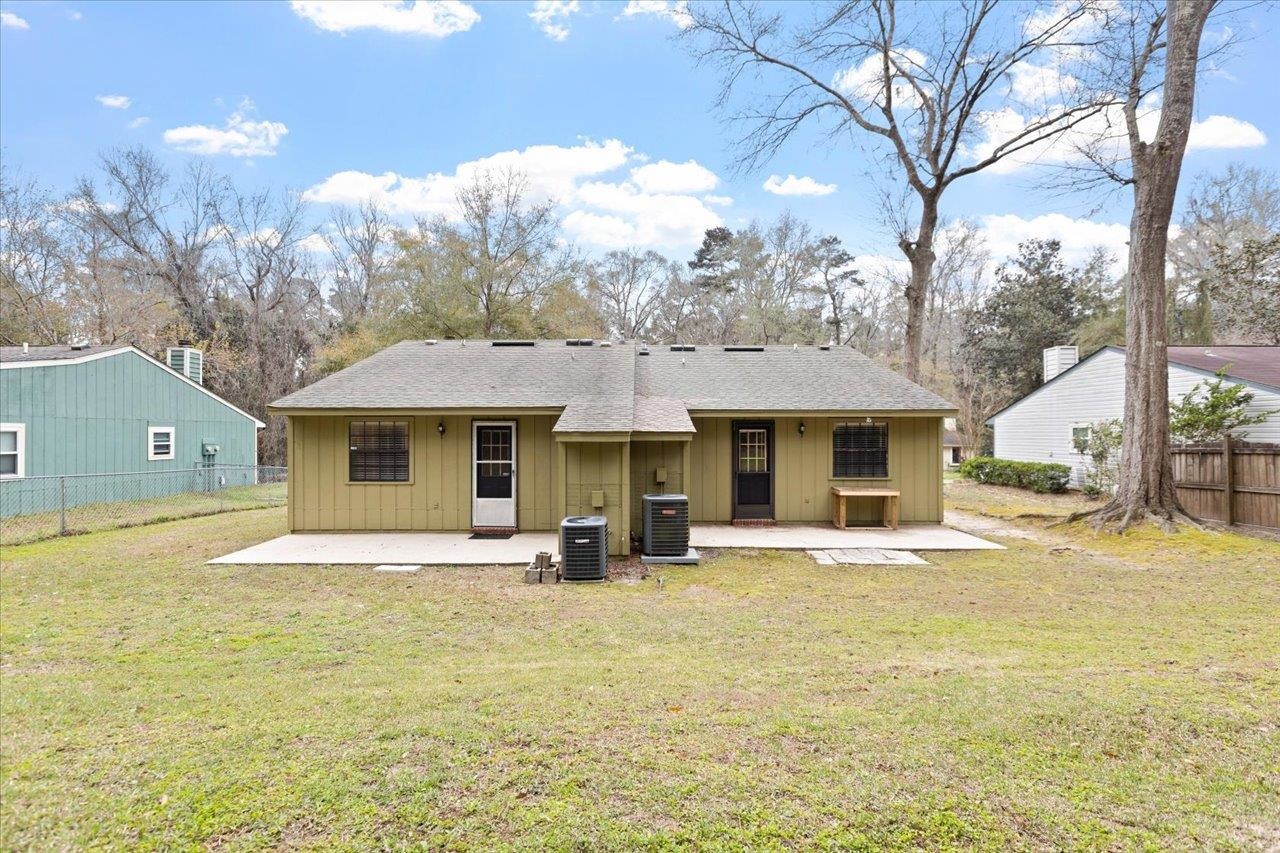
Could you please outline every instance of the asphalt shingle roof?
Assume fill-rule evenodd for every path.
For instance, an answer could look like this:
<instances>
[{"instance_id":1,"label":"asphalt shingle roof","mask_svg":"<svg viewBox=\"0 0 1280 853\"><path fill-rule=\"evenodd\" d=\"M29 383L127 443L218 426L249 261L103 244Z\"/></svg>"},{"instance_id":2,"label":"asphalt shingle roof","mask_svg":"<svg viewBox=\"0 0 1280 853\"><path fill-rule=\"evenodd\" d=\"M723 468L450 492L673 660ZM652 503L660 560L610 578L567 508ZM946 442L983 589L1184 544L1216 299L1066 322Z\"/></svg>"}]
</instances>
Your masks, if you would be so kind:
<instances>
[{"instance_id":1,"label":"asphalt shingle roof","mask_svg":"<svg viewBox=\"0 0 1280 853\"><path fill-rule=\"evenodd\" d=\"M1280 388L1280 346L1172 346L1168 347L1168 360L1173 363L1216 373L1225 367L1227 376L1275 388Z\"/></svg>"},{"instance_id":2,"label":"asphalt shingle roof","mask_svg":"<svg viewBox=\"0 0 1280 853\"><path fill-rule=\"evenodd\" d=\"M731 352L717 346L677 352L665 347L649 347L645 354L633 343L568 347L564 341L538 341L532 346L495 346L486 341L404 341L271 404L274 409L337 409L564 408L554 430L561 432L693 432L689 411L882 411L953 410L953 405L851 349L782 346L747 352Z\"/></svg>"},{"instance_id":3,"label":"asphalt shingle roof","mask_svg":"<svg viewBox=\"0 0 1280 853\"><path fill-rule=\"evenodd\" d=\"M0 363L13 363L58 360L75 359L103 352L114 351L127 348L127 344L112 344L75 347L68 345L30 346L25 353L21 346L8 346L0 347Z\"/></svg>"},{"instance_id":4,"label":"asphalt shingle roof","mask_svg":"<svg viewBox=\"0 0 1280 853\"><path fill-rule=\"evenodd\" d=\"M953 410L952 404L852 349L841 347L824 348L809 346L767 346L762 351L730 352L721 347L699 347L693 352L673 351L668 347L651 347L649 355L636 358L636 394L680 399L689 410L758 410L783 411L872 410L876 411Z\"/></svg>"}]
</instances>

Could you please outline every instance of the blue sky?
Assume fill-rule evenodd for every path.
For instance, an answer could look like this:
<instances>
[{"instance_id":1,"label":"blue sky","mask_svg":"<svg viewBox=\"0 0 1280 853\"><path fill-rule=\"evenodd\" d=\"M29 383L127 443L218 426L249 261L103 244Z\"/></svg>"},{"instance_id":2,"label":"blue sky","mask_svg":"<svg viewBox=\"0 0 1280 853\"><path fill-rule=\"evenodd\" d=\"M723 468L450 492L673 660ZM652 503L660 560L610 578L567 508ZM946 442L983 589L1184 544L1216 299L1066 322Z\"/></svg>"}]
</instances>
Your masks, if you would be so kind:
<instances>
[{"instance_id":1,"label":"blue sky","mask_svg":"<svg viewBox=\"0 0 1280 853\"><path fill-rule=\"evenodd\" d=\"M62 191L91 169L100 150L145 143L178 166L196 150L244 186L269 185L307 191L321 220L326 204L378 194L402 216L445 211L460 169L509 164L529 172L537 191L561 198L566 229L589 253L624 245L650 246L683 258L707 225L772 218L785 208L843 239L858 254L894 254L865 175L869 162L863 153L808 132L757 173L734 174L730 130L712 108L718 82L711 71L697 68L676 38L681 16L668 4L597 3L455 3L427 11L393 2L344 8L322 3L35 3L3 0L0 30L0 136L5 166ZM1188 175L1216 170L1233 161L1276 168L1280 121L1278 18L1264 6L1244 9L1229 22L1243 42L1201 86L1196 117L1207 125L1185 164ZM1122 247L1128 210L1123 194L1097 210L1096 199L1063 197L1036 189L1033 168L970 177L950 190L944 204L948 218L971 217L986 226L994 253L1009 250L1023 236L1059 236L1078 257L1094 244ZM770 184L810 194L777 195L764 189Z\"/></svg>"}]
</instances>

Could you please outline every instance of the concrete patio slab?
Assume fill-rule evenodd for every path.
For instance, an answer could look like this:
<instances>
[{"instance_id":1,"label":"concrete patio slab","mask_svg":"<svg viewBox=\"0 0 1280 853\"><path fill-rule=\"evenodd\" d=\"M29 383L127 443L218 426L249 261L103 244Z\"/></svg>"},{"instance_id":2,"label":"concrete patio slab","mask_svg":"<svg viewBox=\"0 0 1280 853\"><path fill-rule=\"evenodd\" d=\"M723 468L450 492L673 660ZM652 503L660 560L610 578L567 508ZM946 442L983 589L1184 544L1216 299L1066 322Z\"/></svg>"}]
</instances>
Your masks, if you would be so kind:
<instances>
[{"instance_id":1,"label":"concrete patio slab","mask_svg":"<svg viewBox=\"0 0 1280 853\"><path fill-rule=\"evenodd\" d=\"M835 565L839 564L858 565L929 565L927 561L910 552L873 548L810 550L809 553L819 565Z\"/></svg>"},{"instance_id":2,"label":"concrete patio slab","mask_svg":"<svg viewBox=\"0 0 1280 853\"><path fill-rule=\"evenodd\" d=\"M1004 546L943 525L933 524L904 524L896 530L873 528L854 528L838 529L829 525L790 524L762 527L737 527L726 524L696 524L691 526L690 545L701 548L748 548L794 550L812 550L866 548L914 551L945 550L1003 550Z\"/></svg>"},{"instance_id":3,"label":"concrete patio slab","mask_svg":"<svg viewBox=\"0 0 1280 853\"><path fill-rule=\"evenodd\" d=\"M467 532L382 532L375 533L290 534L208 561L212 564L270 565L275 564L398 565L522 565L530 563L539 551L558 552L558 535L553 532L516 534L505 540L472 540Z\"/></svg>"}]
</instances>

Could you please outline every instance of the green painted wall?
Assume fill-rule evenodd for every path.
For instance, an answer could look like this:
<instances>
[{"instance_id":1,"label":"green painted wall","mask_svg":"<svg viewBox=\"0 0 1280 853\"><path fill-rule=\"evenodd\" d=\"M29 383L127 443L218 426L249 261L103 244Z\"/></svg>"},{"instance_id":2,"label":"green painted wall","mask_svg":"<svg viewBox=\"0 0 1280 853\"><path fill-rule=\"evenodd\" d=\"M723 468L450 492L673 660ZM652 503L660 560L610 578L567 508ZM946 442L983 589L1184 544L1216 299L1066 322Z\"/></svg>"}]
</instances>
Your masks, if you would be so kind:
<instances>
[{"instance_id":1,"label":"green painted wall","mask_svg":"<svg viewBox=\"0 0 1280 853\"><path fill-rule=\"evenodd\" d=\"M369 419L377 415L343 416L290 416L288 450L290 479L289 525L294 531L350 530L467 530L471 528L472 420L469 416L430 414L384 418L410 421L410 483L348 483L348 422ZM551 432L556 416L542 415L505 416L497 411L478 420L515 420L517 424L517 524L521 530L557 530L561 515L554 509L556 452ZM437 426L445 424L445 435L441 438Z\"/></svg>"},{"instance_id":2,"label":"green painted wall","mask_svg":"<svg viewBox=\"0 0 1280 853\"><path fill-rule=\"evenodd\" d=\"M630 552L630 476L631 470L628 460L629 443L623 441L603 442L565 442L565 485L566 515L605 515L609 524L609 552L614 555L624 555ZM592 506L591 491L604 491L604 509Z\"/></svg>"},{"instance_id":3,"label":"green painted wall","mask_svg":"<svg viewBox=\"0 0 1280 853\"><path fill-rule=\"evenodd\" d=\"M505 415L493 411L480 420L512 419L517 422L517 518L521 530L556 530L563 516L599 514L590 497L593 490L604 492L603 514L610 520L610 553L626 554L631 532L640 529L641 495L660 490L653 475L658 466L668 468L667 492L685 492L690 496L692 521L727 522L731 517L730 417L696 417L693 441L557 440L551 432L557 415ZM294 415L289 417L290 527L294 530L468 530L471 525L471 416L426 413L409 416L411 435L411 482L402 484L353 484L347 482L347 423L373 415ZM901 490L901 521L941 521L942 513L941 419L932 417L883 418L889 425L889 478L873 480L838 480L831 478L831 427L847 418L775 418L775 517L780 521L830 521L831 513L830 485L858 483ZM850 519L869 523L880 520L879 500L850 500ZM799 422L806 423L806 436L798 436ZM438 436L437 424L445 423L445 437Z\"/></svg>"},{"instance_id":4,"label":"green painted wall","mask_svg":"<svg viewBox=\"0 0 1280 853\"><path fill-rule=\"evenodd\" d=\"M832 479L832 425L862 419L850 416L841 418L811 417L779 417L774 420L775 519L779 521L830 521L831 515L830 486L843 484L900 489L900 520L904 522L940 522L942 518L942 468L941 461L942 418L933 417L876 418L889 426L889 478L879 479ZM732 519L732 417L695 417L688 486L692 522L726 522ZM882 509L879 499L848 499L849 520L868 523L879 520ZM807 426L803 438L797 431L801 421Z\"/></svg>"},{"instance_id":5,"label":"green painted wall","mask_svg":"<svg viewBox=\"0 0 1280 853\"><path fill-rule=\"evenodd\" d=\"M632 440L631 445L631 530L638 532L643 531L643 495L648 494L679 494L684 492L683 452L686 441L654 441ZM666 468L667 479L664 486L659 486L655 478L656 471L660 468Z\"/></svg>"},{"instance_id":6,"label":"green painted wall","mask_svg":"<svg viewBox=\"0 0 1280 853\"><path fill-rule=\"evenodd\" d=\"M25 480L5 480L0 483L0 516L39 511L57 507L57 485L35 479L42 476L123 472L174 472L137 478L105 478L68 482L69 504L158 496L193 488L187 473L201 460L201 444L209 440L222 448L215 461L224 465L255 465L257 433L254 422L182 380L166 368L137 353L127 352L82 363L0 370L0 422L26 424ZM148 461L148 426L169 426L175 428L176 450L174 460Z\"/></svg>"}]
</instances>

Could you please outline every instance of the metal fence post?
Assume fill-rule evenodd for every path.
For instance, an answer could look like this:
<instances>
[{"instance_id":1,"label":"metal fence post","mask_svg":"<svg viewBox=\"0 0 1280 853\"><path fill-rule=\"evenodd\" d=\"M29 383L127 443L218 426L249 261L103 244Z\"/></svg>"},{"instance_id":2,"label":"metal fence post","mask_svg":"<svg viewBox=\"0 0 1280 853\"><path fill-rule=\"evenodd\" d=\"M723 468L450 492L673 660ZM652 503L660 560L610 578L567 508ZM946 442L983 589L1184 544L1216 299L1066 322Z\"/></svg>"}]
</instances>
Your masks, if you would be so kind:
<instances>
[{"instance_id":1,"label":"metal fence post","mask_svg":"<svg viewBox=\"0 0 1280 853\"><path fill-rule=\"evenodd\" d=\"M60 522L59 535L67 535L66 512L66 480L65 476L59 476L60 494Z\"/></svg>"}]
</instances>

